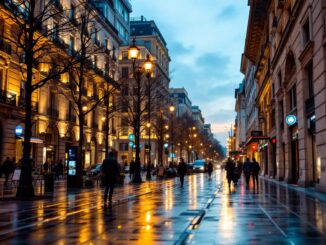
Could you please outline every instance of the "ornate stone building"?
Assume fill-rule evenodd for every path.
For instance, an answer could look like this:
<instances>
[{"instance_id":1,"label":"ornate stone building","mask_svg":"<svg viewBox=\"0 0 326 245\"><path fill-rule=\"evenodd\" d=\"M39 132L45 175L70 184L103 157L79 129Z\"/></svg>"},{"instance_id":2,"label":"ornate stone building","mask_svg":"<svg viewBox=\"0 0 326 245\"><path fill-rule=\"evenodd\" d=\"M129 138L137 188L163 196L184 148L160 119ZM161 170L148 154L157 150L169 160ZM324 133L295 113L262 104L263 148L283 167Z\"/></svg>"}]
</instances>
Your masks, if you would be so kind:
<instances>
[{"instance_id":1,"label":"ornate stone building","mask_svg":"<svg viewBox=\"0 0 326 245\"><path fill-rule=\"evenodd\" d=\"M245 52L245 56L258 68L255 76L258 88L258 93L256 99L258 110L259 127L266 139L259 141L261 160L263 167L263 174L281 180L305 186L315 185L317 189L326 191L326 143L325 139L326 125L325 119L326 115L325 109L326 101L325 35L326 1L300 0L256 0L250 2L250 12Z\"/></svg>"},{"instance_id":2,"label":"ornate stone building","mask_svg":"<svg viewBox=\"0 0 326 245\"><path fill-rule=\"evenodd\" d=\"M143 16L140 18L134 18L130 23L131 37L135 39L135 44L140 50L139 58L136 62L136 66L141 68L147 57L148 56L154 65L150 81L146 80L146 75L142 73L141 82L141 87L140 91L141 95L141 119L140 158L142 164L147 164L149 147L148 145L149 131L151 138L151 164L158 165L158 153L162 147L158 144L154 125L157 116L162 112L165 118L168 112L169 94L169 85L170 81L169 72L169 68L170 58L166 41L153 20L148 21ZM114 143L115 148L118 149L118 160L121 162L129 162L135 158L135 151L131 143L130 136L134 134L132 125L136 112L136 102L134 97L136 96L136 83L133 72L132 62L128 57L128 50L129 46L121 46L119 56L119 69L121 76L121 94L122 98L120 108L121 113L118 120L117 133L117 137ZM148 86L150 86L151 108L151 116L150 123L147 117L148 113ZM151 124L150 129L146 128L147 123Z\"/></svg>"},{"instance_id":3,"label":"ornate stone building","mask_svg":"<svg viewBox=\"0 0 326 245\"><path fill-rule=\"evenodd\" d=\"M33 117L32 157L36 166L40 166L44 162L54 163L65 158L66 147L70 145L76 145L78 141L78 120L74 111L72 102L67 95L66 86L70 78L68 74L62 74L59 81L50 82L33 93ZM88 32L93 34L92 41L94 46L105 48L107 52L92 57L91 63L93 78L86 80L85 89L81 93L85 100L95 100L101 92L105 83L109 82L113 79L118 80L119 74L107 69L107 59L118 55L119 46L129 40L129 15L131 11L131 6L128 0L102 1L90 1L89 8L96 23L95 29ZM1 38L0 43L0 160L3 161L5 157L13 157L18 161L22 155L22 148L23 134L19 134L20 126L24 127L24 111L22 107L25 90L25 86L21 71L21 64L15 57L15 47ZM83 150L85 159L85 167L101 162L104 156L103 152L105 135L103 118L105 109L101 104L86 117L84 128L85 145ZM70 56L78 49L80 41L72 28L69 33L65 32L58 33L54 39L60 48ZM79 13L80 4L79 0L56 0L54 6L63 10L67 10L67 18L71 18L71 25L78 25L75 15ZM4 5L0 5L0 27L1 34L10 35L10 31L14 28L10 22L1 18L6 9ZM47 67L40 64L35 73L35 80L46 74ZM43 23L45 28L55 28L56 22L61 20L54 20L50 23ZM112 146L112 136L110 140Z\"/></svg>"}]
</instances>

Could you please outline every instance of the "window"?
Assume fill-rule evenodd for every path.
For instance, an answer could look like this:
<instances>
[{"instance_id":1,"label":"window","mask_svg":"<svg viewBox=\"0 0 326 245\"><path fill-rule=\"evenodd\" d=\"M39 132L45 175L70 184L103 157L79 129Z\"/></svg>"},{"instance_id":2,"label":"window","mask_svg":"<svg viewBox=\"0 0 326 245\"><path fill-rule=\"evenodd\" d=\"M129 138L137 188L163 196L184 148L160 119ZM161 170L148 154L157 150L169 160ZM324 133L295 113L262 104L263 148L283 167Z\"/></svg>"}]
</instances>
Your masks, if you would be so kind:
<instances>
[{"instance_id":1,"label":"window","mask_svg":"<svg viewBox=\"0 0 326 245\"><path fill-rule=\"evenodd\" d=\"M128 96L129 94L128 85L122 85L121 88L121 95L124 96Z\"/></svg>"},{"instance_id":2,"label":"window","mask_svg":"<svg viewBox=\"0 0 326 245\"><path fill-rule=\"evenodd\" d=\"M290 108L291 111L296 108L297 104L296 91L296 85L294 85L290 90L289 92Z\"/></svg>"},{"instance_id":3,"label":"window","mask_svg":"<svg viewBox=\"0 0 326 245\"><path fill-rule=\"evenodd\" d=\"M305 46L310 40L310 25L309 20L308 18L302 27L303 42L303 46Z\"/></svg>"},{"instance_id":4,"label":"window","mask_svg":"<svg viewBox=\"0 0 326 245\"><path fill-rule=\"evenodd\" d=\"M69 14L70 20L75 20L75 14L76 10L75 12L75 7L72 3Z\"/></svg>"},{"instance_id":5,"label":"window","mask_svg":"<svg viewBox=\"0 0 326 245\"><path fill-rule=\"evenodd\" d=\"M20 102L25 101L25 96L26 92L25 87L26 82L25 81L21 81L20 86Z\"/></svg>"},{"instance_id":6,"label":"window","mask_svg":"<svg viewBox=\"0 0 326 245\"><path fill-rule=\"evenodd\" d=\"M150 51L151 49L151 42L149 41L145 41L144 44L146 48Z\"/></svg>"},{"instance_id":7,"label":"window","mask_svg":"<svg viewBox=\"0 0 326 245\"><path fill-rule=\"evenodd\" d=\"M128 51L122 51L122 58L123 60L127 60L128 58Z\"/></svg>"},{"instance_id":8,"label":"window","mask_svg":"<svg viewBox=\"0 0 326 245\"><path fill-rule=\"evenodd\" d=\"M0 89L1 91L4 85L3 76L4 72L3 74L3 69L0 69Z\"/></svg>"},{"instance_id":9,"label":"window","mask_svg":"<svg viewBox=\"0 0 326 245\"><path fill-rule=\"evenodd\" d=\"M129 68L127 67L122 67L121 74L122 72L121 76L122 74L122 78L129 78Z\"/></svg>"},{"instance_id":10,"label":"window","mask_svg":"<svg viewBox=\"0 0 326 245\"><path fill-rule=\"evenodd\" d=\"M272 98L276 97L275 96L275 85L276 84L272 83Z\"/></svg>"},{"instance_id":11,"label":"window","mask_svg":"<svg viewBox=\"0 0 326 245\"><path fill-rule=\"evenodd\" d=\"M284 127L284 107L283 100L279 102L280 116L280 122L281 122L280 124L282 130Z\"/></svg>"},{"instance_id":12,"label":"window","mask_svg":"<svg viewBox=\"0 0 326 245\"><path fill-rule=\"evenodd\" d=\"M128 143L120 143L119 146L119 150L122 151L128 151Z\"/></svg>"},{"instance_id":13,"label":"window","mask_svg":"<svg viewBox=\"0 0 326 245\"><path fill-rule=\"evenodd\" d=\"M72 55L73 55L73 53L75 50L75 41L73 36L70 36L69 43L69 54Z\"/></svg>"},{"instance_id":14,"label":"window","mask_svg":"<svg viewBox=\"0 0 326 245\"><path fill-rule=\"evenodd\" d=\"M308 98L312 98L314 96L313 81L313 64L311 63L305 68L306 72L308 85Z\"/></svg>"}]
</instances>

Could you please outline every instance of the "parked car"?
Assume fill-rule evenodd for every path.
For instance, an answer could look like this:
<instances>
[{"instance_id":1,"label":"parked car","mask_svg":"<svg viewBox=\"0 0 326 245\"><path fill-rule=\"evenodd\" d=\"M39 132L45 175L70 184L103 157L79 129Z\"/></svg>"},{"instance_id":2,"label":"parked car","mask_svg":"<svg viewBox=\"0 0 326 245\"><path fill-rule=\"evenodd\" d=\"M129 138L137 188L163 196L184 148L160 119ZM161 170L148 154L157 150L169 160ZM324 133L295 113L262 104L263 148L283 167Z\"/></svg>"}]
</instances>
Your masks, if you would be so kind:
<instances>
[{"instance_id":1,"label":"parked car","mask_svg":"<svg viewBox=\"0 0 326 245\"><path fill-rule=\"evenodd\" d=\"M206 161L204 160L194 160L196 161L192 164L193 168L193 172L205 172L206 170Z\"/></svg>"}]
</instances>

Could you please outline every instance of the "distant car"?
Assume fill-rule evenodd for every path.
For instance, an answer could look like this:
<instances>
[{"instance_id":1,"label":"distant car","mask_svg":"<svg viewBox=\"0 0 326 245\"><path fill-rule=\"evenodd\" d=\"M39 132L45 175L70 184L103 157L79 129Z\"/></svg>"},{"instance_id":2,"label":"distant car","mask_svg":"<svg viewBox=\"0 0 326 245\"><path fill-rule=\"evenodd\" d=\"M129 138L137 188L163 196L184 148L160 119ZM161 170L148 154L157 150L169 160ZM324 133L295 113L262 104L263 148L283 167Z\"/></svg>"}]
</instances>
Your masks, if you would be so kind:
<instances>
[{"instance_id":1,"label":"distant car","mask_svg":"<svg viewBox=\"0 0 326 245\"><path fill-rule=\"evenodd\" d=\"M205 160L195 160L195 161L192 166L193 166L193 171L196 172L205 172L206 170L206 164Z\"/></svg>"},{"instance_id":2,"label":"distant car","mask_svg":"<svg viewBox=\"0 0 326 245\"><path fill-rule=\"evenodd\" d=\"M101 172L101 168L102 164L98 163L99 164L94 165L90 171L92 176L96 176Z\"/></svg>"}]
</instances>

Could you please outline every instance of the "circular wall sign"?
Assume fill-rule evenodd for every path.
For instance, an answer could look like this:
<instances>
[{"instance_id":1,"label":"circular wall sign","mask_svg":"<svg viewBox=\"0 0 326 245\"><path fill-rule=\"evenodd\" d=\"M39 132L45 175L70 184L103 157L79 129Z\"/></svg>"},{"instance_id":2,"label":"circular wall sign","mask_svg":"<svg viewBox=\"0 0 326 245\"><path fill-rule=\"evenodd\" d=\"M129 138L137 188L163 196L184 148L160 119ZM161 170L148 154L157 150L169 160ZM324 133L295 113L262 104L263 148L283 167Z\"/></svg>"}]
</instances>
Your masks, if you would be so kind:
<instances>
[{"instance_id":1,"label":"circular wall sign","mask_svg":"<svg viewBox=\"0 0 326 245\"><path fill-rule=\"evenodd\" d=\"M289 115L286 117L286 121L287 125L291 126L297 123L297 117L294 115Z\"/></svg>"},{"instance_id":2,"label":"circular wall sign","mask_svg":"<svg viewBox=\"0 0 326 245\"><path fill-rule=\"evenodd\" d=\"M17 125L15 128L15 132L16 136L21 136L23 133L23 127L21 125Z\"/></svg>"}]
</instances>

